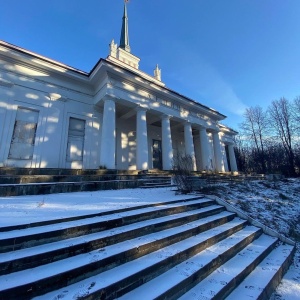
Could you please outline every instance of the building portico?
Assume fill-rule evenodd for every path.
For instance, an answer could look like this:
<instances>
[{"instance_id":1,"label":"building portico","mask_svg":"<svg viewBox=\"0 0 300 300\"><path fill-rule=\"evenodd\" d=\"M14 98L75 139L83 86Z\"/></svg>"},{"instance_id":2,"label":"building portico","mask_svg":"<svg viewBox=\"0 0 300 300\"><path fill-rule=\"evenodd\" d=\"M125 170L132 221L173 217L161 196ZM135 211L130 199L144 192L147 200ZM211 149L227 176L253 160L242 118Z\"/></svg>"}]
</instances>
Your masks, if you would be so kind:
<instances>
[{"instance_id":1,"label":"building portico","mask_svg":"<svg viewBox=\"0 0 300 300\"><path fill-rule=\"evenodd\" d=\"M223 135L221 131L212 130L196 123L191 123L188 118L181 118L170 114L171 109L168 108L169 114L163 114L160 109L161 103L156 103L156 110L150 108L152 104L145 101L142 105L116 98L106 96L101 102L102 124L101 134L102 133L100 153L100 166L111 169L121 169L146 170L155 168L165 170L171 170L173 167L173 162L174 152L188 155L192 157L194 162L194 171L213 171L222 172L229 171L229 164L232 171L237 171L234 153L233 142L228 139L223 141ZM229 155L226 156L225 146Z\"/></svg>"}]
</instances>

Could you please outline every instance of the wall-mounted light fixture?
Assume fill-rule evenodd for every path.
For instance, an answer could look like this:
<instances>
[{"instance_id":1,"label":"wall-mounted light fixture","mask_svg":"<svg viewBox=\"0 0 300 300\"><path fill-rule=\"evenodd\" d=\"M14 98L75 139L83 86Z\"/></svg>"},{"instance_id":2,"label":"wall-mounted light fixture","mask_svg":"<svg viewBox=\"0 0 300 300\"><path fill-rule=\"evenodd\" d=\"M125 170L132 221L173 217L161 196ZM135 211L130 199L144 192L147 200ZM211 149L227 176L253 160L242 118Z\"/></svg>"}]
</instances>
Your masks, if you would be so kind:
<instances>
[{"instance_id":1,"label":"wall-mounted light fixture","mask_svg":"<svg viewBox=\"0 0 300 300\"><path fill-rule=\"evenodd\" d=\"M60 101L65 102L69 99L68 98L61 95L57 93L49 93L49 97L51 101Z\"/></svg>"}]
</instances>

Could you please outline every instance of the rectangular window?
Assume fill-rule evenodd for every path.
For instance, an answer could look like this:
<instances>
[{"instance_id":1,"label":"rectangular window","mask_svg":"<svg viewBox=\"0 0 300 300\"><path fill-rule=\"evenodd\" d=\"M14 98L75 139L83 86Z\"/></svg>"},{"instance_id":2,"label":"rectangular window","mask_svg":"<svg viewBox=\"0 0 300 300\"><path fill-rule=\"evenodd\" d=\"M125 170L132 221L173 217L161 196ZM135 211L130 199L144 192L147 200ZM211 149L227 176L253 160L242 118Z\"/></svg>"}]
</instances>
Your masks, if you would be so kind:
<instances>
[{"instance_id":1,"label":"rectangular window","mask_svg":"<svg viewBox=\"0 0 300 300\"><path fill-rule=\"evenodd\" d=\"M29 160L32 159L33 155L38 118L38 111L30 110L32 109L22 108L18 107L14 127L13 135L12 139L8 158L13 159L25 159Z\"/></svg>"},{"instance_id":2,"label":"rectangular window","mask_svg":"<svg viewBox=\"0 0 300 300\"><path fill-rule=\"evenodd\" d=\"M82 161L83 159L84 146L85 128L85 120L78 119L74 118L71 117L69 123L68 138L67 149L67 153L66 157L67 161Z\"/></svg>"}]
</instances>

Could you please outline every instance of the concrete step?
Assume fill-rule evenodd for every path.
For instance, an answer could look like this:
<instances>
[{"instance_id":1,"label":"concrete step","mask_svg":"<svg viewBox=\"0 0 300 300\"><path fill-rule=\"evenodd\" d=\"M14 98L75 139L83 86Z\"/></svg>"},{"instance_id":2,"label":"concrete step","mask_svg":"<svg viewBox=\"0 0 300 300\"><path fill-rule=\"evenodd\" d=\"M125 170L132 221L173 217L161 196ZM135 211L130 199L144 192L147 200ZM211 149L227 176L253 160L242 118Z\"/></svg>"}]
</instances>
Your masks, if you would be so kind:
<instances>
[{"instance_id":1,"label":"concrete step","mask_svg":"<svg viewBox=\"0 0 300 300\"><path fill-rule=\"evenodd\" d=\"M139 297L144 294L143 300L152 299L172 299L177 298L186 292L198 282L207 276L218 267L234 256L262 233L257 227L249 226L225 239L209 247L165 272L159 276L144 284L121 297L122 300L129 299L143 299ZM159 282L163 282L163 284L159 284Z\"/></svg>"},{"instance_id":2,"label":"concrete step","mask_svg":"<svg viewBox=\"0 0 300 300\"><path fill-rule=\"evenodd\" d=\"M9 175L5 175L0 176L0 184L19 184L42 183L46 183L67 182L90 182L97 181L120 180L138 180L144 178L140 175L130 175L108 174L103 174L101 175L17 175L13 176Z\"/></svg>"},{"instance_id":3,"label":"concrete step","mask_svg":"<svg viewBox=\"0 0 300 300\"><path fill-rule=\"evenodd\" d=\"M48 225L58 224L61 223L79 220L83 219L87 219L96 217L105 216L118 213L129 212L135 210L147 208L152 208L157 207L158 209L165 206L170 204L189 203L189 201L198 200L203 199L202 203L203 202L212 201L211 203L215 204L215 201L206 198L204 199L204 196L192 196L181 199L174 200L161 202L157 202L146 204L127 207L110 211L105 211L97 213L84 215L80 215L71 217L55 219L51 219L43 221L15 225L0 227L0 232L5 232L15 230L26 229Z\"/></svg>"},{"instance_id":4,"label":"concrete step","mask_svg":"<svg viewBox=\"0 0 300 300\"><path fill-rule=\"evenodd\" d=\"M0 175L8 176L8 175L12 176L29 175L91 175L114 174L137 174L137 171L121 171L117 170L95 169L86 170L78 169L74 169L52 168L18 168L0 167Z\"/></svg>"},{"instance_id":5,"label":"concrete step","mask_svg":"<svg viewBox=\"0 0 300 300\"><path fill-rule=\"evenodd\" d=\"M146 185L148 184L148 185L160 183L171 183L171 178L166 178L152 179L146 178L143 183Z\"/></svg>"},{"instance_id":6,"label":"concrete step","mask_svg":"<svg viewBox=\"0 0 300 300\"><path fill-rule=\"evenodd\" d=\"M140 282L145 277L155 276L157 272L161 272L199 251L221 239L225 238L245 226L245 222L238 219L219 227L217 236L212 230L208 231L205 237L199 237L198 241L192 239L186 240L179 239L173 240L172 235L179 232L176 228L160 233L162 235L152 234L142 239L136 239L127 241L110 247L106 247L104 253L100 253L96 251L86 258L86 262L89 268L87 268L89 275L87 280L93 282L95 278L100 283L121 276L121 280L111 282L110 286L106 285L96 292L94 298L99 300L99 295L106 293L106 297L115 299L115 295L108 295L114 293L122 288L127 287L130 281L130 286L136 285L136 281ZM78 277L79 281L75 282L75 277L76 267L80 268L85 261L82 256L79 263L78 259L73 261L68 264L64 261L63 268L58 266L56 272L60 272L60 280L54 285L63 287L66 283L70 284L69 276L72 274L72 281L78 287L82 285L82 273L78 272ZM35 268L35 276L39 279L38 286L44 285L43 292L47 287L47 282L51 281L51 288L53 288L53 279L57 276L53 273L48 273L46 278L41 282L40 277L50 268L41 268ZM15 280L19 284L23 277L16 272L13 277L6 277L6 282L10 282L11 288L11 280ZM158 244L157 237L166 241L162 244ZM162 248L167 251L169 255L161 255ZM94 270L92 266L98 264L98 269ZM49 295L45 295L45 299L53 299ZM20 290L20 295L26 296L18 287L16 288ZM36 285L31 282L30 286L34 288ZM28 288L28 283L21 289ZM125 270L127 269L133 273L129 274ZM173 242L167 240L170 236ZM91 263L91 258L96 261ZM52 264L50 270L54 269ZM114 253L113 256L107 254ZM112 264L115 268L110 268ZM138 267L138 272L134 269ZM174 234L169 236L170 232ZM11 293L7 293L6 295L11 295ZM130 256L130 252L134 251ZM5 288L9 287L6 284ZM157 244L155 247L153 243Z\"/></svg>"},{"instance_id":7,"label":"concrete step","mask_svg":"<svg viewBox=\"0 0 300 300\"><path fill-rule=\"evenodd\" d=\"M89 292L90 299L98 299L105 294L104 299L156 299L153 294L162 287L173 281L174 276L168 276L170 271L181 265L186 266L187 262L193 260L210 245L217 244L221 241L231 240L234 233L238 233L240 229L241 220L236 219L231 222L220 226L217 230L210 230L202 234L192 238L184 240L164 248L156 251L120 266L79 282L70 287L69 291L76 290L81 286L90 286L93 282L97 283ZM260 230L256 228L253 230L246 229L248 234L232 243L231 251L234 252L233 247L239 248L244 241L248 239L252 240L255 236L260 234ZM47 294L43 297L36 299L52 299L63 292L61 289L55 292ZM71 299L75 295L71 292L65 294L66 299ZM206 268L213 267L213 262ZM171 299L168 296L161 299ZM236 226L240 227L238 231Z\"/></svg>"},{"instance_id":8,"label":"concrete step","mask_svg":"<svg viewBox=\"0 0 300 300\"><path fill-rule=\"evenodd\" d=\"M25 195L38 195L45 194L62 193L79 192L86 191L109 190L115 189L136 188L140 187L141 183L139 180L110 180L104 181L95 181L73 182L61 182L39 183L15 184L0 184L0 197L16 196Z\"/></svg>"},{"instance_id":9,"label":"concrete step","mask_svg":"<svg viewBox=\"0 0 300 300\"><path fill-rule=\"evenodd\" d=\"M109 212L59 220L53 220L31 224L28 229L25 224L0 229L0 244L3 251L0 256L0 299L65 299L171 299L225 299L248 299L248 293L254 299L266 299L280 281L292 258L294 246L284 245L275 238L267 235L261 229L249 224L213 201L198 196L164 203L155 203ZM261 278L257 283L257 277Z\"/></svg>"},{"instance_id":10,"label":"concrete step","mask_svg":"<svg viewBox=\"0 0 300 300\"><path fill-rule=\"evenodd\" d=\"M182 213L155 219L155 220L139 222L138 223L124 226L118 230L116 234L112 235L116 230L106 230L95 234L87 234L82 237L74 238L37 246L6 253L2 253L0 260L0 274L6 274L11 272L12 270L17 271L27 268L32 268L39 265L44 264L91 251L100 248L134 238L157 232L162 230L166 230L172 226L183 226L187 221L191 222L195 219L203 217L204 223L198 226L197 230L205 230L219 225L225 223L234 218L234 214L226 212L219 214L223 209L213 205L211 209L207 208L195 210L194 213ZM186 232L184 235L189 235L194 230ZM213 216L218 213L217 217Z\"/></svg>"},{"instance_id":11,"label":"concrete step","mask_svg":"<svg viewBox=\"0 0 300 300\"><path fill-rule=\"evenodd\" d=\"M212 225L208 224L210 220L201 219L184 225L149 234L141 237L141 236L121 242L116 241L116 244L99 246L96 250L64 259L51 263L39 266L29 270L35 270L27 276L28 270L13 272L6 275L2 275L0 278L3 283L0 288L0 297L10 297L10 299L16 299L21 296L25 299L54 289L60 288L88 277L95 275L122 264L172 244L191 237L204 231ZM238 219L230 226L225 223L226 230L219 230L219 238L229 235L245 226L246 221ZM218 237L215 233L212 237L212 244Z\"/></svg>"},{"instance_id":12,"label":"concrete step","mask_svg":"<svg viewBox=\"0 0 300 300\"><path fill-rule=\"evenodd\" d=\"M247 246L235 256L214 271L193 288L183 295L179 300L189 300L194 298L203 299L224 299L235 287L238 284L248 275L252 272L255 268L274 248L277 242L277 239L266 235L263 235L256 240L255 240ZM234 299L244 299L244 297L242 296Z\"/></svg>"},{"instance_id":13,"label":"concrete step","mask_svg":"<svg viewBox=\"0 0 300 300\"><path fill-rule=\"evenodd\" d=\"M158 184L154 185L146 186L142 186L140 187L144 189L155 188L165 188L169 187L171 188L176 187L176 185L166 184Z\"/></svg>"},{"instance_id":14,"label":"concrete step","mask_svg":"<svg viewBox=\"0 0 300 300\"><path fill-rule=\"evenodd\" d=\"M137 174L137 172L128 171L106 170L75 170L53 169L14 169L0 168L0 197L27 195L33 195L57 193L79 192L84 191L91 191L112 189L135 188L142 186L146 186L151 185L159 187L166 186L170 186L171 182L171 176L162 175L152 176L145 174Z\"/></svg>"},{"instance_id":15,"label":"concrete step","mask_svg":"<svg viewBox=\"0 0 300 300\"><path fill-rule=\"evenodd\" d=\"M159 176L155 177L151 176L147 176L147 178L143 179L143 183L141 186L141 188L159 188L170 187L174 187L176 186L171 183L171 177L165 176Z\"/></svg>"},{"instance_id":16,"label":"concrete step","mask_svg":"<svg viewBox=\"0 0 300 300\"><path fill-rule=\"evenodd\" d=\"M245 279L244 281L240 283L226 299L228 300L243 299L247 300L258 299L269 299L276 287L280 282L284 274L287 270L290 265L291 264L295 249L290 245L278 243L276 248L261 262L257 266Z\"/></svg>"},{"instance_id":17,"label":"concrete step","mask_svg":"<svg viewBox=\"0 0 300 300\"><path fill-rule=\"evenodd\" d=\"M209 213L210 209L225 210L221 206L217 206L213 200L198 198L180 202L167 203L154 206L142 207L136 207L133 211L126 210L123 212L112 213L109 215L102 215L98 216L92 215L88 219L87 216L79 217L76 220L62 219L59 223L55 224L55 219L51 225L40 223L38 228L31 223L31 228L26 228L8 231L7 228L2 228L3 232L0 232L1 245L0 246L0 253L17 250L71 238L124 226L143 221L162 217L203 208L208 207L209 209L197 212L196 217ZM191 218L190 214L186 215Z\"/></svg>"}]
</instances>

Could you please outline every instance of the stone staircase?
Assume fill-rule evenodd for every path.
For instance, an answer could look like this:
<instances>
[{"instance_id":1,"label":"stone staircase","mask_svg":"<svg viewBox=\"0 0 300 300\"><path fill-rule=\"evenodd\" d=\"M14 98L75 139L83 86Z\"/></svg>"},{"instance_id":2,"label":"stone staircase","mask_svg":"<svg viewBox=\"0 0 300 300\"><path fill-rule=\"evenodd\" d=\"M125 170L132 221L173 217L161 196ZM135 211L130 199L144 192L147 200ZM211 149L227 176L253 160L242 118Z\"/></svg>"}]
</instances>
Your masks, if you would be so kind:
<instances>
[{"instance_id":1,"label":"stone staircase","mask_svg":"<svg viewBox=\"0 0 300 300\"><path fill-rule=\"evenodd\" d=\"M82 170L60 169L54 169L0 168L0 197L10 196L29 195L75 192L88 191L144 187L144 188L155 187L162 187L171 186L171 174L159 172L140 174L136 171L98 170Z\"/></svg>"},{"instance_id":2,"label":"stone staircase","mask_svg":"<svg viewBox=\"0 0 300 300\"><path fill-rule=\"evenodd\" d=\"M170 187L174 187L176 186L172 184L170 176L164 176L156 175L158 176L148 175L144 180L142 186L141 184L141 188L157 188Z\"/></svg>"},{"instance_id":3,"label":"stone staircase","mask_svg":"<svg viewBox=\"0 0 300 300\"><path fill-rule=\"evenodd\" d=\"M0 299L58 299L139 299L268 299L290 264L294 251L294 247L264 233L261 229L250 224L214 201L203 197L190 197L179 200L125 208L108 212L56 220L0 228Z\"/></svg>"}]
</instances>

